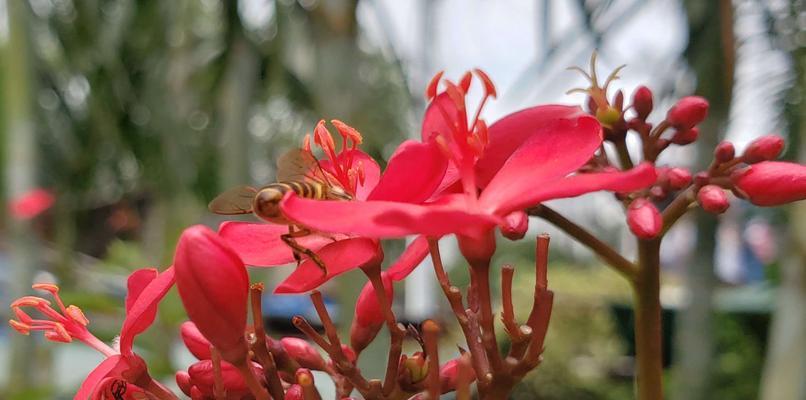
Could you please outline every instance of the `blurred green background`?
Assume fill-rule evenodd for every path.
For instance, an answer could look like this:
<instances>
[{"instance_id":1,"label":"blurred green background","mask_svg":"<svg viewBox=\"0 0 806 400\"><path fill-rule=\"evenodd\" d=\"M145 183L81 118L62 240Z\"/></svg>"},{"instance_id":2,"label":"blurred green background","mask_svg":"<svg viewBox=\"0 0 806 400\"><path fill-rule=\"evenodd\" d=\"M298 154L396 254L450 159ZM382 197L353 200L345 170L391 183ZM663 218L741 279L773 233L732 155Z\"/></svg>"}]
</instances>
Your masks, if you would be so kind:
<instances>
[{"instance_id":1,"label":"blurred green background","mask_svg":"<svg viewBox=\"0 0 806 400\"><path fill-rule=\"evenodd\" d=\"M2 0L0 8L0 305L29 292L32 281L59 281L66 301L83 307L97 336L110 342L120 329L126 275L135 268L170 265L176 238L184 227L198 222L214 226L223 219L208 214L205 205L218 192L232 185L272 181L275 157L300 142L320 118L339 118L364 133L364 150L383 161L403 139L419 136L419 119L424 108L423 90L432 75L443 68L451 78L474 66L484 68L498 85L500 98L484 112L488 121L523 107L549 102L581 104L584 98L563 95L581 79L564 68L585 63L593 50L598 48L602 71L627 63L620 86L628 97L639 83L654 89L658 119L675 98L694 93L708 97L713 107L698 144L671 153L661 163L703 168L718 140L731 139L740 149L756 136L775 131L787 137L786 159L806 161L806 2L801 0L669 1L633 0L409 0L186 0L164 1L104 0ZM664 247L664 306L669 360L667 392L675 399L806 399L806 204L765 211L737 203L721 218L695 213L672 232ZM557 297L543 364L512 395L518 399L622 399L631 397L632 361L628 286L581 247L536 219L529 232L553 232L550 283ZM0 327L0 399L70 398L77 385L101 358L78 344L54 345L35 335L22 338L5 326ZM157 324L135 343L155 375L171 383L171 372L189 364L175 335L184 315L174 292L162 306ZM606 196L557 203L558 207L628 253L632 250L617 207L608 207ZM411 320L447 316L426 270L398 291L398 313ZM52 207L34 219L15 218L6 206L35 188L45 188L56 197ZM341 304L340 326L347 327L359 279L337 279L326 291ZM532 258L532 242L502 244L499 260L528 267ZM385 339L381 336L364 359L365 367L383 363ZM445 250L457 282L466 278L449 240ZM519 268L517 282L520 298L529 299L529 268ZM288 268L254 271L254 280L278 281ZM445 348L452 348L455 333L447 334ZM403 247L392 242L390 254Z\"/></svg>"}]
</instances>

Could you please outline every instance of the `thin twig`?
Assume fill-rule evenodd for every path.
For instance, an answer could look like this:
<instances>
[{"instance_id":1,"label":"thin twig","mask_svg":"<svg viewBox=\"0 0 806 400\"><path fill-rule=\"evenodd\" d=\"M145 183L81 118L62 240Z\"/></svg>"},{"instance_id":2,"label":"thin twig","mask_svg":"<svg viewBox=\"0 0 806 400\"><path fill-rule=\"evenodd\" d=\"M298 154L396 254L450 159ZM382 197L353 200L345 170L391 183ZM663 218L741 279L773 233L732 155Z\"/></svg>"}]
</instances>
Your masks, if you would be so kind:
<instances>
[{"instance_id":1,"label":"thin twig","mask_svg":"<svg viewBox=\"0 0 806 400\"><path fill-rule=\"evenodd\" d=\"M221 367L221 358L220 354L216 348L210 345L211 359L213 367L213 373L214 379L213 392L215 400L224 400L226 396L223 385L223 379Z\"/></svg>"},{"instance_id":2,"label":"thin twig","mask_svg":"<svg viewBox=\"0 0 806 400\"><path fill-rule=\"evenodd\" d=\"M441 390L439 371L438 337L440 329L436 322L427 319L422 325L423 335L422 334L426 349L428 366L426 387L429 400L438 400Z\"/></svg>"},{"instance_id":3,"label":"thin twig","mask_svg":"<svg viewBox=\"0 0 806 400\"><path fill-rule=\"evenodd\" d=\"M262 305L261 303L264 287L262 283L255 283L250 288L250 301L252 313L255 340L252 346L252 350L263 369L269 392L273 398L277 399L284 395L284 391L282 385L273 356L268 350L266 342L266 334L263 322Z\"/></svg>"}]
</instances>

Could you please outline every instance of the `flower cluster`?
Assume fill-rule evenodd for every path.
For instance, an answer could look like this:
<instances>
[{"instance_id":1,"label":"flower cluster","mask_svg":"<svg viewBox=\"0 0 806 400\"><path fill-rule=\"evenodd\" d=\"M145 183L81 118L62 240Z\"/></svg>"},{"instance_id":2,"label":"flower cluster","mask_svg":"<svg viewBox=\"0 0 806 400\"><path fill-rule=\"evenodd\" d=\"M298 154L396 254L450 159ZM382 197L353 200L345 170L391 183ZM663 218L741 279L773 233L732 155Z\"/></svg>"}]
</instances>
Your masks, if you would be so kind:
<instances>
[{"instance_id":1,"label":"flower cluster","mask_svg":"<svg viewBox=\"0 0 806 400\"><path fill-rule=\"evenodd\" d=\"M654 107L652 91L645 87L637 89L628 107L620 90L608 98L608 87L617 77L618 69L600 86L592 62L590 78L588 112L574 106L544 105L520 110L490 124L481 117L484 106L498 95L490 78L481 70L468 71L456 82L436 75L425 92L429 101L419 139L402 142L382 170L374 159L360 149L362 134L342 121L332 120L336 138L323 120L305 137L298 158L314 161L302 177L278 176L276 200L255 195L253 209L267 204L280 210L264 222L224 222L216 232L200 224L186 229L179 239L173 265L160 273L154 269L138 270L129 277L126 316L117 346L111 348L89 333L87 319L78 307L63 305L55 285L33 285L55 297L56 309L45 299L28 295L11 304L17 318L10 323L21 334L43 330L47 339L60 342L82 341L107 357L85 380L75 399L98 398L177 398L149 375L145 362L133 352L133 339L154 321L158 302L175 283L189 320L180 327L181 340L198 361L174 375L179 389L192 399L320 399L312 371L322 371L334 381L339 399L358 394L368 399L433 399L455 390L458 398L468 398L472 384L482 398L502 398L528 373L539 365L554 298L547 286L548 236L539 235L536 246L534 303L526 321L516 320L511 291L516 268L505 264L501 269L501 319L511 346L502 355L496 334L496 303L490 281L497 232L509 240L521 240L527 232L531 214L561 226L629 277L638 275L638 267L542 203L598 191L610 191L623 203L629 228L641 240L655 240L694 203L711 213L723 213L729 206L726 190L761 206L777 205L806 198L806 166L775 161L784 145L776 136L761 137L737 157L731 143L721 143L708 170L693 175L684 168L657 165L658 156L671 145L684 146L697 140L700 123L707 117L708 103L700 97L683 97L656 126L649 119ZM466 341L453 359L440 363L439 326L429 319L417 327L400 325L393 311L394 286L430 255L438 281ZM292 323L307 338L270 336L263 327L262 283L250 284L247 267L274 267L296 262L296 269L274 289L275 294L309 293L324 332L317 331L305 317L294 317ZM367 276L367 282L358 296L348 341L343 342L317 288L340 274L358 269ZM454 234L469 268L471 283L467 289L452 285L439 254L439 239ZM387 366L383 378L368 378L358 367L359 356L385 325L390 334ZM413 237L402 255L388 264L381 246L383 239ZM631 131L641 139L641 163L634 162L625 141ZM403 355L403 340L418 341L420 350ZM483 92L478 104L468 104L468 94L475 87ZM616 145L618 164L608 156L605 141ZM657 204L673 194L679 194L662 213ZM25 309L36 309L46 319L35 319Z\"/></svg>"}]
</instances>

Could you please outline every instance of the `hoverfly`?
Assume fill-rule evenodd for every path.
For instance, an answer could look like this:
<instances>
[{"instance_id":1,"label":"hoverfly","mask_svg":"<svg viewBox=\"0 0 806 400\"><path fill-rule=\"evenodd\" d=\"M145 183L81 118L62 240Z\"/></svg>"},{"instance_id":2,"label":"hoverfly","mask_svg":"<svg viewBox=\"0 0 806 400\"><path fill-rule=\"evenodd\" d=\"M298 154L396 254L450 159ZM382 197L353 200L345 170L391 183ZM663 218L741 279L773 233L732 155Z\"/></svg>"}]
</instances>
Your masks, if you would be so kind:
<instances>
[{"instance_id":1,"label":"hoverfly","mask_svg":"<svg viewBox=\"0 0 806 400\"><path fill-rule=\"evenodd\" d=\"M277 181L257 189L249 186L238 186L221 193L209 203L208 207L211 212L223 215L236 215L252 213L264 220L275 224L288 225L289 233L281 235L281 240L290 247L298 264L301 262L301 254L307 256L326 272L326 268L322 260L314 251L297 243L296 239L312 234L312 229L293 223L283 214L279 204L287 192L293 191L297 196L315 200L352 200L352 196L341 187L330 183L336 179L325 171L311 152L297 147L289 151L277 160Z\"/></svg>"}]
</instances>

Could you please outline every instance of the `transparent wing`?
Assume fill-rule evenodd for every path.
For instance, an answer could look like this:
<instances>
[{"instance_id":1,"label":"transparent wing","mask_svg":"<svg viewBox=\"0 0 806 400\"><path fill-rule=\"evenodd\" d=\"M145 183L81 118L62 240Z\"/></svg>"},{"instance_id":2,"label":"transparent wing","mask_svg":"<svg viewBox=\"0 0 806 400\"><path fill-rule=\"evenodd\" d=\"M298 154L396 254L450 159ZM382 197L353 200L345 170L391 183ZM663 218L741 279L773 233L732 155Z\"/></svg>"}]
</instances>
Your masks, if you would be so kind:
<instances>
[{"instance_id":1,"label":"transparent wing","mask_svg":"<svg viewBox=\"0 0 806 400\"><path fill-rule=\"evenodd\" d=\"M209 203L208 208L213 213L225 215L234 215L251 213L253 200L258 190L249 186L239 186L230 189L220 194Z\"/></svg>"},{"instance_id":2,"label":"transparent wing","mask_svg":"<svg viewBox=\"0 0 806 400\"><path fill-rule=\"evenodd\" d=\"M277 182L283 182L304 181L315 182L330 187L334 186L333 182L337 181L332 175L323 169L313 154L300 148L290 150L281 156L277 162Z\"/></svg>"}]
</instances>

